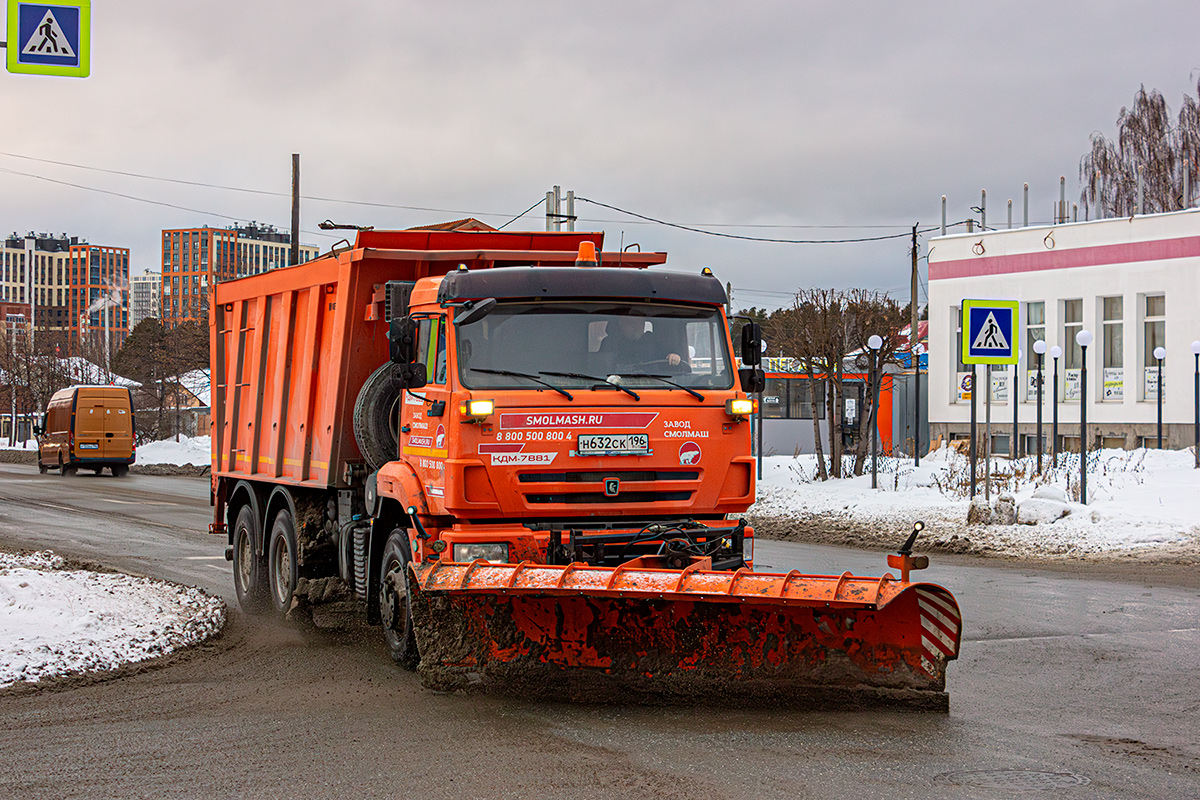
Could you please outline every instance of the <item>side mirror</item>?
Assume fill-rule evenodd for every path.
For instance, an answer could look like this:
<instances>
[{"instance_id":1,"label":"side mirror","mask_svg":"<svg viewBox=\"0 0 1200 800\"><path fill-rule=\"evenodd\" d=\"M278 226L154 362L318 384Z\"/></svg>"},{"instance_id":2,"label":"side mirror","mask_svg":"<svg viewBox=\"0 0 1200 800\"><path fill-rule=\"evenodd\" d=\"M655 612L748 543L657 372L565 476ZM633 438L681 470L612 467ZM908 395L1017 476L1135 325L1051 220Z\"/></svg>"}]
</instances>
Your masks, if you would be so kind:
<instances>
[{"instance_id":1,"label":"side mirror","mask_svg":"<svg viewBox=\"0 0 1200 800\"><path fill-rule=\"evenodd\" d=\"M738 370L740 383L742 390L750 394L761 392L765 390L765 374L763 370L757 367L745 367Z\"/></svg>"},{"instance_id":2,"label":"side mirror","mask_svg":"<svg viewBox=\"0 0 1200 800\"><path fill-rule=\"evenodd\" d=\"M741 359L745 367L756 367L761 363L762 333L759 323L749 322L742 327L741 334Z\"/></svg>"},{"instance_id":3,"label":"side mirror","mask_svg":"<svg viewBox=\"0 0 1200 800\"><path fill-rule=\"evenodd\" d=\"M409 317L401 317L390 320L388 336L389 340L389 358L392 363L401 364L412 364L416 358L417 323Z\"/></svg>"},{"instance_id":4,"label":"side mirror","mask_svg":"<svg viewBox=\"0 0 1200 800\"><path fill-rule=\"evenodd\" d=\"M406 389L416 389L424 387L427 383L426 366L420 363L405 363L398 366L395 374L402 386Z\"/></svg>"},{"instance_id":5,"label":"side mirror","mask_svg":"<svg viewBox=\"0 0 1200 800\"><path fill-rule=\"evenodd\" d=\"M496 305L497 301L493 298L487 298L476 302L469 307L464 306L455 318L454 322L456 326L463 326L480 320L491 312Z\"/></svg>"}]
</instances>

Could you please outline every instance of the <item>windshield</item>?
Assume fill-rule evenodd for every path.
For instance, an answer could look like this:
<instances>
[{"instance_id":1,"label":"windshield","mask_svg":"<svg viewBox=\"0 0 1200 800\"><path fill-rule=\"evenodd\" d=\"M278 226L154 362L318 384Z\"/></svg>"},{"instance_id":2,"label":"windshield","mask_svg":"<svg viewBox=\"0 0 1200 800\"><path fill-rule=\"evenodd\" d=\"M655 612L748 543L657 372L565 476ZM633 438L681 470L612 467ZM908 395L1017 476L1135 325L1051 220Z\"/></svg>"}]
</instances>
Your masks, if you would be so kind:
<instances>
[{"instance_id":1,"label":"windshield","mask_svg":"<svg viewBox=\"0 0 1200 800\"><path fill-rule=\"evenodd\" d=\"M688 388L728 389L733 386L733 372L728 354L725 329L719 312L711 308L669 305L560 302L500 304L482 320L456 328L459 375L463 385L469 388L536 388L539 382L513 373L534 376L559 388L590 388L612 376L619 376L620 385L679 391L669 383L651 376L661 376Z\"/></svg>"}]
</instances>

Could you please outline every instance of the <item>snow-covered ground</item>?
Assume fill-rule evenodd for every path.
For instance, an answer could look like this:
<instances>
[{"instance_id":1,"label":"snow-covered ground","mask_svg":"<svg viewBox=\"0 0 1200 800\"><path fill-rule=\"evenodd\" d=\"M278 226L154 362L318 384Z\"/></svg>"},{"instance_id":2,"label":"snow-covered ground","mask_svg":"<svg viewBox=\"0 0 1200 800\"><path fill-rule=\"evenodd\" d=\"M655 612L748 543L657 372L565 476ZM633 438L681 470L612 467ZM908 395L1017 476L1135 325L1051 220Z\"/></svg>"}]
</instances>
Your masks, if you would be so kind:
<instances>
[{"instance_id":1,"label":"snow-covered ground","mask_svg":"<svg viewBox=\"0 0 1200 800\"><path fill-rule=\"evenodd\" d=\"M227 612L223 601L199 590L150 579L65 568L64 559L48 551L21 556L0 553L0 688L16 682L35 682L46 678L112 669L127 664L161 656L202 641L222 630Z\"/></svg>"},{"instance_id":2,"label":"snow-covered ground","mask_svg":"<svg viewBox=\"0 0 1200 800\"><path fill-rule=\"evenodd\" d=\"M1012 519L968 526L969 463L965 457L946 447L922 459L919 468L909 459L879 459L878 489L872 490L869 468L864 476L822 482L815 479L815 456L765 457L763 480L759 483L758 500L751 513L755 516L834 526L850 522L857 530L874 529L890 541L910 529L914 520L923 520L928 528L921 541L946 545L952 537L969 540L972 546L960 548L1023 556L1098 554L1193 545L1200 554L1200 513L1196 510L1200 491L1200 474L1191 451L1105 450L1090 454L1087 483L1088 505L1079 504L1079 456L1063 456L1058 470L1048 470L1039 478L1033 459L993 460L992 508L1001 496L1011 495L1017 518L1034 524L1010 524ZM977 502L983 500L983 461L979 460Z\"/></svg>"},{"instance_id":3,"label":"snow-covered ground","mask_svg":"<svg viewBox=\"0 0 1200 800\"><path fill-rule=\"evenodd\" d=\"M139 465L162 464L206 466L211 464L211 438L207 436L192 437L180 436L178 442L174 438L163 441L158 441L139 446L137 450L135 463Z\"/></svg>"}]
</instances>

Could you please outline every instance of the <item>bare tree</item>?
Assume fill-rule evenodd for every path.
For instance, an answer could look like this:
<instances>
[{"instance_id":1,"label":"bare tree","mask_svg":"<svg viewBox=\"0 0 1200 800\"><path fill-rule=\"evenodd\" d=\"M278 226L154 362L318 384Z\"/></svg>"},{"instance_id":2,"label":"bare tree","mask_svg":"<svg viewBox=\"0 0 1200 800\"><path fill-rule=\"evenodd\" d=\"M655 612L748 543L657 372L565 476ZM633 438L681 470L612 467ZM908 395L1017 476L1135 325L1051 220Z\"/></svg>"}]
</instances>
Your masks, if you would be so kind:
<instances>
[{"instance_id":1,"label":"bare tree","mask_svg":"<svg viewBox=\"0 0 1200 800\"><path fill-rule=\"evenodd\" d=\"M1200 172L1196 162L1200 152L1200 110L1195 99L1185 94L1182 106L1174 126L1164 97L1155 89L1147 92L1143 84L1136 94L1131 108L1122 107L1117 119L1117 138L1115 142L1098 132L1091 134L1091 150L1081 158L1079 173L1082 182L1081 201L1098 210L1097 216L1130 216L1136 213L1139 175L1142 181L1143 213L1165 212L1187 207L1190 198L1184 197L1185 174L1191 195Z\"/></svg>"},{"instance_id":2,"label":"bare tree","mask_svg":"<svg viewBox=\"0 0 1200 800\"><path fill-rule=\"evenodd\" d=\"M869 453L870 432L877 424L878 410L876 401L886 365L896 363L896 356L902 341L900 334L908 315L908 307L902 307L885 293L872 293L859 290L852 294L849 306L849 315L856 319L859 334L862 338L856 361L859 367L868 373L864 414L867 423L860 437L855 455L854 475L862 475ZM870 352L867 341L871 335L880 335L883 344L876 354L876 369L872 375L870 368Z\"/></svg>"}]
</instances>

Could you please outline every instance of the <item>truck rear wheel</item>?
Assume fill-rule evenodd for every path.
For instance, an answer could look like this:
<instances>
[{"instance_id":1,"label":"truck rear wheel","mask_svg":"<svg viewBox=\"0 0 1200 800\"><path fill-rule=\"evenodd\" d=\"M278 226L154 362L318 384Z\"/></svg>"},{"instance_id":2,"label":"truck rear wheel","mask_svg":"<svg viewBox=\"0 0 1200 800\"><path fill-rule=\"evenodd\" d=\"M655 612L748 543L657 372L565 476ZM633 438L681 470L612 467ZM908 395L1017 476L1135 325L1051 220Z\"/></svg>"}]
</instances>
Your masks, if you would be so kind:
<instances>
[{"instance_id":1,"label":"truck rear wheel","mask_svg":"<svg viewBox=\"0 0 1200 800\"><path fill-rule=\"evenodd\" d=\"M242 507L237 516L234 528L233 543L233 570L236 595L243 611L249 614L259 614L264 611L266 598L265 571L263 560L257 553L258 527L253 508L248 503Z\"/></svg>"},{"instance_id":2,"label":"truck rear wheel","mask_svg":"<svg viewBox=\"0 0 1200 800\"><path fill-rule=\"evenodd\" d=\"M276 613L282 617L290 610L298 579L297 547L291 511L285 508L276 514L271 530L268 563L268 568L271 600Z\"/></svg>"},{"instance_id":3,"label":"truck rear wheel","mask_svg":"<svg viewBox=\"0 0 1200 800\"><path fill-rule=\"evenodd\" d=\"M408 670L415 670L420 659L417 647L410 604L409 539L404 529L397 528L389 536L383 552L379 597L380 614L385 639L392 658L402 667Z\"/></svg>"}]
</instances>

